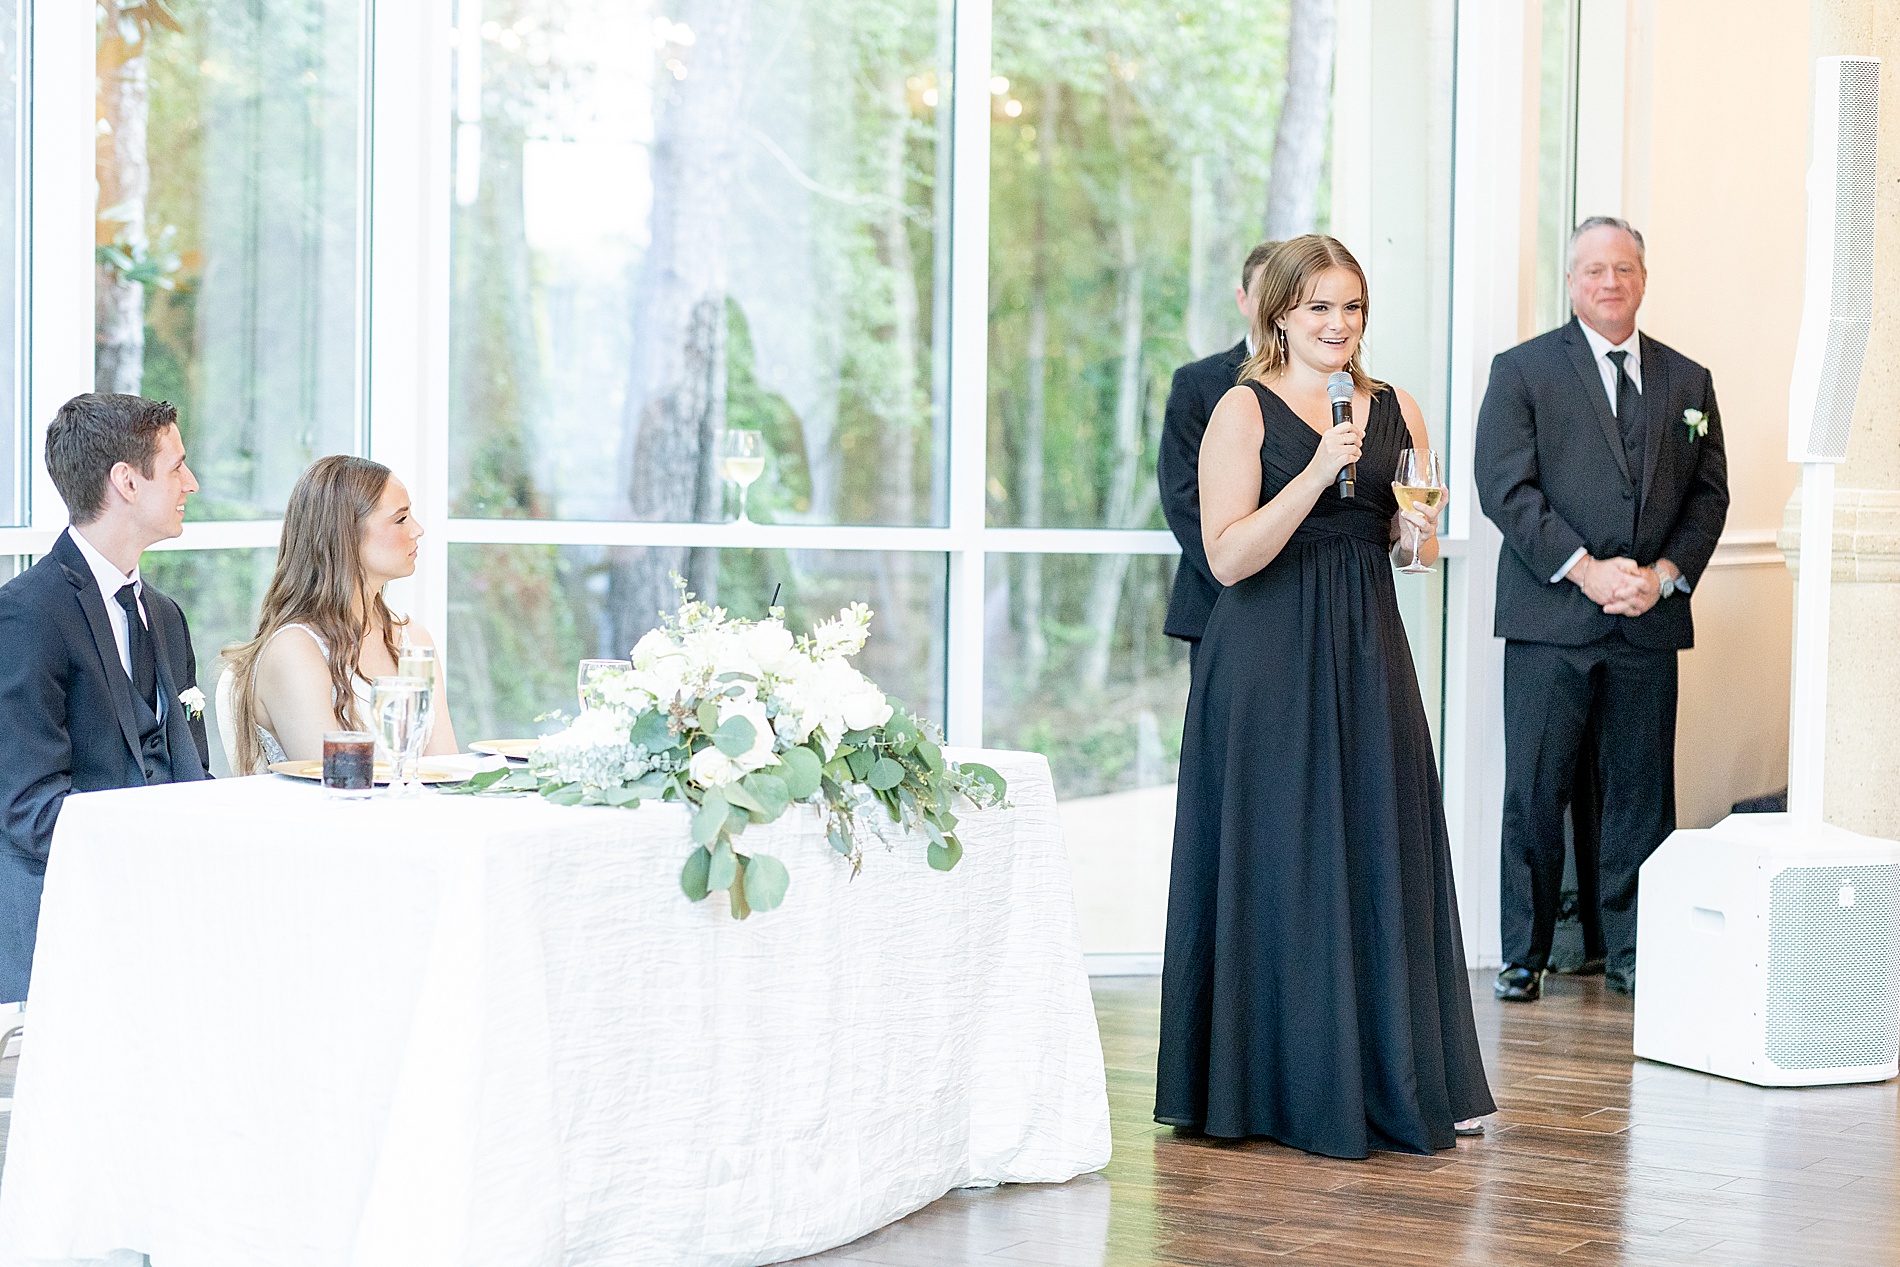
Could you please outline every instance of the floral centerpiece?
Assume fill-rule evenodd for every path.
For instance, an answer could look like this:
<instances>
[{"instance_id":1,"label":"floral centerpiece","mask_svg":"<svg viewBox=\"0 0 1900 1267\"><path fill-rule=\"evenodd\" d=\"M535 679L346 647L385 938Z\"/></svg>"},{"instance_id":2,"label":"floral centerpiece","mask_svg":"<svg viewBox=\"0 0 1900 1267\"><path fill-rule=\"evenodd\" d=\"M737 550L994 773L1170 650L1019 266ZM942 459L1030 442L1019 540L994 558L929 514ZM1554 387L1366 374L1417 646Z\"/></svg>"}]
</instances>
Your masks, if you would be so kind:
<instances>
[{"instance_id":1,"label":"floral centerpiece","mask_svg":"<svg viewBox=\"0 0 1900 1267\"><path fill-rule=\"evenodd\" d=\"M636 808L646 800L678 800L692 805L691 833L695 846L681 870L681 888L695 902L723 889L737 918L779 906L788 888L788 871L776 857L739 848L746 827L775 821L795 805L808 805L824 817L831 845L858 869L867 840L884 840L890 827L927 837L929 866L947 872L962 856L953 804L959 796L979 809L1003 804L1007 787L998 772L982 764L949 762L930 727L884 693L849 662L867 640L873 612L855 602L805 636L793 637L777 607L762 621L736 619L686 593L681 582L682 605L631 649L631 668L594 679L587 708L565 729L542 740L527 769L485 771L454 791L536 793L556 804Z\"/></svg>"}]
</instances>

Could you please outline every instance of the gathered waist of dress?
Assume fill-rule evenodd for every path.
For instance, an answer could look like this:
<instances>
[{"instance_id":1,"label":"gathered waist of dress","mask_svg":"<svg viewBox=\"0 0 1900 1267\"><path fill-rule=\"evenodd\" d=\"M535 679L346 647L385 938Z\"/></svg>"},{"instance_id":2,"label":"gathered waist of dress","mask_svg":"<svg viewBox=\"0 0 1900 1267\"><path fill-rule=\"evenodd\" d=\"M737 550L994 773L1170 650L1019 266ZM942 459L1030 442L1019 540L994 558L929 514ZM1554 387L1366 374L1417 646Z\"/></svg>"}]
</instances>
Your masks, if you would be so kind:
<instances>
[{"instance_id":1,"label":"gathered waist of dress","mask_svg":"<svg viewBox=\"0 0 1900 1267\"><path fill-rule=\"evenodd\" d=\"M1389 525L1385 519L1368 514L1345 514L1341 513L1318 519L1309 518L1298 527L1287 541L1289 545L1317 544L1346 538L1371 544L1382 550L1388 548L1390 542Z\"/></svg>"}]
</instances>

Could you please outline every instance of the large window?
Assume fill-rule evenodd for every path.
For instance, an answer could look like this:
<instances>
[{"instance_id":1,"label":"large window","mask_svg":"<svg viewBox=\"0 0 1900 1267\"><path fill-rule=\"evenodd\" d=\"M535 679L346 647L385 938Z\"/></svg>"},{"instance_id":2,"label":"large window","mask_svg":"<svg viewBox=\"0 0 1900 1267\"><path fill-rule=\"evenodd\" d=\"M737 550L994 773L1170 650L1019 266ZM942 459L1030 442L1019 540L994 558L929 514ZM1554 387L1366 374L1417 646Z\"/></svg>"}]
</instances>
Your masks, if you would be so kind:
<instances>
[{"instance_id":1,"label":"large window","mask_svg":"<svg viewBox=\"0 0 1900 1267\"><path fill-rule=\"evenodd\" d=\"M940 121L947 116L941 46L948 16L936 0L817 0L773 5L644 3L640 0L458 0L455 32L452 488L458 514L474 517L723 522L738 506L719 476L716 439L727 428L762 431L768 464L747 505L759 522L914 525L944 521L940 287L948 193Z\"/></svg>"},{"instance_id":2,"label":"large window","mask_svg":"<svg viewBox=\"0 0 1900 1267\"><path fill-rule=\"evenodd\" d=\"M475 735L532 735L544 713L577 711L576 662L591 657L622 658L635 640L656 624L657 607L638 628L627 625L613 609L614 577L643 565L649 546L545 546L516 544L452 546L451 627L455 635L451 692L460 727ZM923 552L708 549L693 550L694 564L717 579L720 604L741 617L760 618L776 603L794 629L808 629L853 601L870 601L877 611L872 637L857 662L882 688L929 716L943 717L945 562L943 555Z\"/></svg>"},{"instance_id":3,"label":"large window","mask_svg":"<svg viewBox=\"0 0 1900 1267\"><path fill-rule=\"evenodd\" d=\"M1284 96L1286 5L1272 0L1251 7L1249 38L1235 39L1233 7L1218 3L1104 5L1001 0L996 9L990 166L989 513L991 523L1030 527L1161 528L1153 462L1171 373L1181 363L1225 349L1246 333L1234 296L1241 261L1267 231L1271 161L1276 143L1323 153L1328 139L1330 76L1311 85L1321 98L1304 135L1272 139ZM1316 182L1305 205L1282 217L1281 235L1322 227L1316 213L1326 189Z\"/></svg>"},{"instance_id":4,"label":"large window","mask_svg":"<svg viewBox=\"0 0 1900 1267\"><path fill-rule=\"evenodd\" d=\"M108 0L97 7L96 389L167 399L176 405L202 490L190 506L194 519L260 519L280 514L291 484L314 457L357 449L362 392L359 299L364 274L359 213L362 202L363 0L170 0L167 5Z\"/></svg>"},{"instance_id":5,"label":"large window","mask_svg":"<svg viewBox=\"0 0 1900 1267\"><path fill-rule=\"evenodd\" d=\"M399 465L431 533L410 599L445 643L460 734L505 738L572 704L575 659L624 652L674 600L674 579L742 614L779 604L802 626L860 598L879 612L863 667L961 742L1030 748L1047 754L1079 849L1118 848L1076 871L1101 927L1159 893L1188 682L1186 648L1159 633L1178 554L1158 509L1154 455L1172 371L1241 338L1238 266L1257 240L1327 230L1359 253L1375 298L1368 367L1419 398L1441 448L1447 441L1452 1L1307 2L942 0L431 0L111 0L80 10L40 3L35 20L61 24L55 66L24 60L13 0L0 2L0 176L32 169L0 198L0 293L21 295L11 244L26 186L39 224L61 205L96 220L95 240L34 268L91 270L89 372L34 373L36 413L88 385L170 399L202 483L185 536L148 560L154 581L186 602L207 687L219 648L250 631L290 483L318 455L370 451ZM44 550L61 520L55 498L33 498L15 386L20 300L0 307L0 556ZM83 128L54 129L71 161L27 153L17 87L24 65L69 84L91 70L98 93ZM1438 715L1445 574L1398 581L1429 714ZM765 469L741 500L720 459L727 434L758 432ZM78 350L79 313L34 314ZM1159 943L1136 918L1119 950ZM52 312L79 281L31 300Z\"/></svg>"}]
</instances>

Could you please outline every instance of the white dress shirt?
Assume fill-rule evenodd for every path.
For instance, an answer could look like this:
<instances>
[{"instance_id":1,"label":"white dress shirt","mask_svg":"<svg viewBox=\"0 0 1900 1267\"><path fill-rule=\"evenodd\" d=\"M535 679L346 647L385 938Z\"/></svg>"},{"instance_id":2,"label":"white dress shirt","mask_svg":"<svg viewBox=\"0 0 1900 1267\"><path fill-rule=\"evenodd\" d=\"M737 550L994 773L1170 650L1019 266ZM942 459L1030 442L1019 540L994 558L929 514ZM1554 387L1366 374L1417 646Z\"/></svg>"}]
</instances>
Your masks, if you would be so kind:
<instances>
[{"instance_id":1,"label":"white dress shirt","mask_svg":"<svg viewBox=\"0 0 1900 1267\"><path fill-rule=\"evenodd\" d=\"M129 649L129 634L126 612L117 599L117 592L128 583L136 586L137 606L142 624L149 630L150 622L142 601L142 581L136 567L130 574L121 573L84 535L81 529L74 527L67 530L88 563L103 597L106 615L112 627L120 661L130 681L132 674ZM163 711L156 699L148 702L163 716Z\"/></svg>"},{"instance_id":2,"label":"white dress shirt","mask_svg":"<svg viewBox=\"0 0 1900 1267\"><path fill-rule=\"evenodd\" d=\"M1586 323L1578 320L1589 346L1607 395L1613 417L1617 407L1617 393L1616 366L1607 355L1614 350L1629 353L1624 362L1624 370L1632 380L1639 396L1643 389L1640 355L1640 334L1633 330L1631 335L1621 343L1613 344Z\"/></svg>"}]
</instances>

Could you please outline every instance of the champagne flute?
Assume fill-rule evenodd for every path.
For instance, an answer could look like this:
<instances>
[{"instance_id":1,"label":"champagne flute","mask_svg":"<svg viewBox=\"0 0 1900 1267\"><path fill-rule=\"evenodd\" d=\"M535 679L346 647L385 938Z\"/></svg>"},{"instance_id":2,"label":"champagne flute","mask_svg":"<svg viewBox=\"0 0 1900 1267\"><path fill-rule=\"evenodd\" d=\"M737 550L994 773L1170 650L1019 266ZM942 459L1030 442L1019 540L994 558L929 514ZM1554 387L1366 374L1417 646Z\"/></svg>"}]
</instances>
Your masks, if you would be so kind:
<instances>
[{"instance_id":1,"label":"champagne flute","mask_svg":"<svg viewBox=\"0 0 1900 1267\"><path fill-rule=\"evenodd\" d=\"M751 524L747 511L747 499L750 485L762 476L765 463L765 447L761 431L744 429L728 429L723 432L720 452L722 476L740 487L741 497L740 513L737 523Z\"/></svg>"},{"instance_id":2,"label":"champagne flute","mask_svg":"<svg viewBox=\"0 0 1900 1267\"><path fill-rule=\"evenodd\" d=\"M632 666L630 660L610 659L586 659L579 662L577 686L581 711L586 711L599 702L598 682L609 673L630 671Z\"/></svg>"},{"instance_id":3,"label":"champagne flute","mask_svg":"<svg viewBox=\"0 0 1900 1267\"><path fill-rule=\"evenodd\" d=\"M1401 450L1392 485L1395 497L1401 511L1435 508L1442 502L1445 492L1439 454L1428 449L1409 449ZM1421 562L1422 533L1408 525L1408 533L1411 537L1412 559L1399 571L1409 574L1430 574L1435 568Z\"/></svg>"},{"instance_id":4,"label":"champagne flute","mask_svg":"<svg viewBox=\"0 0 1900 1267\"><path fill-rule=\"evenodd\" d=\"M437 660L435 648L405 644L400 648L398 660L398 676L415 679L426 684L429 690L422 704L421 723L413 740L414 751L412 755L418 763L432 736L435 717L434 696L437 683Z\"/></svg>"},{"instance_id":5,"label":"champagne flute","mask_svg":"<svg viewBox=\"0 0 1900 1267\"><path fill-rule=\"evenodd\" d=\"M419 729L428 691L424 684L413 678L397 676L375 678L372 684L371 713L377 747L389 762L391 770L390 795L400 797L412 795L420 788L420 781L413 778L414 741Z\"/></svg>"}]
</instances>

